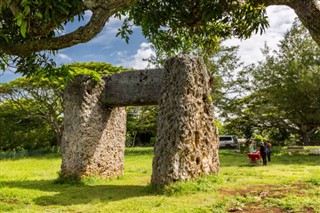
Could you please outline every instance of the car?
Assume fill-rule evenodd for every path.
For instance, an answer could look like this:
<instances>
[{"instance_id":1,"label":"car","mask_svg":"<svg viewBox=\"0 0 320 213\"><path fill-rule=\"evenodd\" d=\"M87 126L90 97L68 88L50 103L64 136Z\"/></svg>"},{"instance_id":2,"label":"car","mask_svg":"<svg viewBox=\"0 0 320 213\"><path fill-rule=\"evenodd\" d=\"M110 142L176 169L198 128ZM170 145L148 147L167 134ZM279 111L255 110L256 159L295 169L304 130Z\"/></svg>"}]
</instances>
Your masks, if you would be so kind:
<instances>
[{"instance_id":1,"label":"car","mask_svg":"<svg viewBox=\"0 0 320 213\"><path fill-rule=\"evenodd\" d=\"M220 136L219 137L219 148L237 148L239 145L237 137L234 135L222 135Z\"/></svg>"}]
</instances>

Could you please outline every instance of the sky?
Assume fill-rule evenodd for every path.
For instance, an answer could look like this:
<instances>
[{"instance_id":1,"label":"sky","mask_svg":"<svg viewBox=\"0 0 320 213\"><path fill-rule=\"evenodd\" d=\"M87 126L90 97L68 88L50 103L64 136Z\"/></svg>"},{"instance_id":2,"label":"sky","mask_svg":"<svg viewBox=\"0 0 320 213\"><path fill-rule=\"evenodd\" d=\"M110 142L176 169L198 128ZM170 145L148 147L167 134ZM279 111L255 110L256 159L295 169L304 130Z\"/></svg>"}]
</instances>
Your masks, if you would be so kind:
<instances>
[{"instance_id":1,"label":"sky","mask_svg":"<svg viewBox=\"0 0 320 213\"><path fill-rule=\"evenodd\" d=\"M122 21L117 19L111 18L106 24L102 32L89 42L60 50L54 58L57 64L68 64L74 62L107 62L117 66L121 66L129 68L142 69L146 68L149 64L143 60L151 56L154 52L151 47L151 46L142 35L140 27L134 27L134 32L128 44L122 39L116 36L118 29L121 25ZM233 38L226 41L222 44L229 46L230 45L239 45L239 55L242 61L246 65L257 62L262 59L261 49L265 43L272 49L277 49L277 45L282 38L285 32L289 30L296 16L293 10L285 6L271 6L267 8L267 13L270 26L263 35L253 35L250 39L244 40L240 40ZM7 82L20 76L11 72L5 72L0 77L0 82ZM65 26L65 29L59 33L64 34L74 30L79 27L79 23L76 24L72 23ZM85 14L84 20L81 25L85 24L89 19L91 15L90 12Z\"/></svg>"}]
</instances>

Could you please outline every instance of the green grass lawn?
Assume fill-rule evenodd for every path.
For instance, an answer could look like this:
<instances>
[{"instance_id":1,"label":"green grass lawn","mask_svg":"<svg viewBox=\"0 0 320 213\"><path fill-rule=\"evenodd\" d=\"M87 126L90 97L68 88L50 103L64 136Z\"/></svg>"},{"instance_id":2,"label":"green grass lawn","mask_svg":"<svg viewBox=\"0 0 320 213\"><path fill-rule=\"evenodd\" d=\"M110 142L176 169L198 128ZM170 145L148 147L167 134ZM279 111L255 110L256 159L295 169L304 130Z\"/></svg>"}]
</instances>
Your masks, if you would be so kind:
<instances>
[{"instance_id":1,"label":"green grass lawn","mask_svg":"<svg viewBox=\"0 0 320 213\"><path fill-rule=\"evenodd\" d=\"M125 163L125 174L116 180L106 180L92 177L84 179L80 184L59 184L55 183L60 168L61 160L59 156L49 156L11 160L0 160L0 212L226 212L230 211L243 212L320 212L320 156L306 154L306 153L290 155L281 150L276 150L272 157L272 161L266 166L249 166L246 154L237 153L231 150L220 150L221 169L218 175L207 176L192 182L178 183L166 188L161 192L157 192L149 186L152 169L152 161L153 153L152 148L134 148L126 150Z\"/></svg>"}]
</instances>

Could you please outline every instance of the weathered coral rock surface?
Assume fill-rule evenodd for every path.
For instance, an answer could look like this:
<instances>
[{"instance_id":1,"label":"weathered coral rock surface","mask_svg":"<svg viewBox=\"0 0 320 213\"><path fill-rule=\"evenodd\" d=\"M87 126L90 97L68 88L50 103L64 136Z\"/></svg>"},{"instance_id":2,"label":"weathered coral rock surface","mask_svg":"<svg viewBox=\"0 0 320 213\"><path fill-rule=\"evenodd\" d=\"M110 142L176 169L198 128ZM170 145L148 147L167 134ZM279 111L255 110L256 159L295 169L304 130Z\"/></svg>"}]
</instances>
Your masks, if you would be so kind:
<instances>
[{"instance_id":1,"label":"weathered coral rock surface","mask_svg":"<svg viewBox=\"0 0 320 213\"><path fill-rule=\"evenodd\" d=\"M155 155L153 162L152 184L159 186L166 185L179 180L188 180L196 178L202 175L217 172L219 168L218 149L217 137L213 114L211 107L210 98L209 75L201 59L190 56L178 56L168 60L165 66L165 70L162 87L162 94L160 102L160 108L158 120L157 138L157 142L154 149Z\"/></svg>"},{"instance_id":2,"label":"weathered coral rock surface","mask_svg":"<svg viewBox=\"0 0 320 213\"><path fill-rule=\"evenodd\" d=\"M61 172L63 176L71 176L80 177L90 175L98 175L109 178L118 176L124 173L124 153L126 126L126 113L124 107L108 108L104 105L105 89L105 85L104 81L97 83L89 77L82 76L77 78L73 83L68 85L65 92L64 131L62 142L62 161Z\"/></svg>"},{"instance_id":3,"label":"weathered coral rock surface","mask_svg":"<svg viewBox=\"0 0 320 213\"><path fill-rule=\"evenodd\" d=\"M109 178L116 177L122 174L124 170L124 152L126 129L126 114L123 106L138 105L159 104L160 108L158 120L157 141L154 149L155 153L153 164L152 185L163 186L179 180L188 180L196 178L202 175L217 172L219 168L218 149L217 137L210 95L209 75L201 59L190 56L178 56L168 60L164 70L142 70L116 74L104 77L102 82L97 83L89 77L81 76L67 86L65 93L64 132L62 142L62 161L61 172L63 176L72 176L79 177L91 175L97 175Z\"/></svg>"}]
</instances>

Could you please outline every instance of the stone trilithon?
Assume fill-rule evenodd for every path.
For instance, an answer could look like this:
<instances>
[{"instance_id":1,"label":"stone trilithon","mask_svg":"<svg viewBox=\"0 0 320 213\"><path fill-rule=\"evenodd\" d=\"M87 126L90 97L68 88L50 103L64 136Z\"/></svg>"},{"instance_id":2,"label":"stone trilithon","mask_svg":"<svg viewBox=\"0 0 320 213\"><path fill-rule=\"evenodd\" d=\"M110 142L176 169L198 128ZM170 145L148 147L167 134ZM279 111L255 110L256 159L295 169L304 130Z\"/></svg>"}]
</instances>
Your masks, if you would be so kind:
<instances>
[{"instance_id":1,"label":"stone trilithon","mask_svg":"<svg viewBox=\"0 0 320 213\"><path fill-rule=\"evenodd\" d=\"M95 82L89 77L81 76L67 86L65 93L64 132L62 140L62 158L61 175L68 176L81 177L91 175L97 175L109 178L116 177L124 173L124 152L126 129L126 119L125 106L132 105L140 105L159 104L159 110L157 137L157 142L154 149L155 155L153 162L153 172L151 180L152 184L159 186L163 186L179 180L191 180L203 175L217 172L219 167L217 133L214 124L214 120L210 95L211 89L209 85L210 78L202 60L191 56L180 55L167 60L165 69L132 71L104 77L102 82Z\"/></svg>"}]
</instances>

